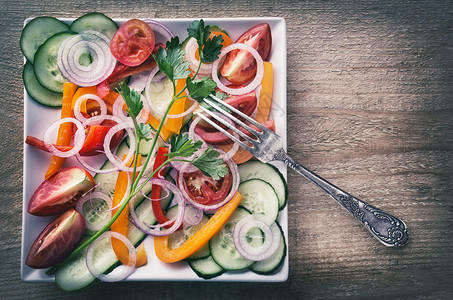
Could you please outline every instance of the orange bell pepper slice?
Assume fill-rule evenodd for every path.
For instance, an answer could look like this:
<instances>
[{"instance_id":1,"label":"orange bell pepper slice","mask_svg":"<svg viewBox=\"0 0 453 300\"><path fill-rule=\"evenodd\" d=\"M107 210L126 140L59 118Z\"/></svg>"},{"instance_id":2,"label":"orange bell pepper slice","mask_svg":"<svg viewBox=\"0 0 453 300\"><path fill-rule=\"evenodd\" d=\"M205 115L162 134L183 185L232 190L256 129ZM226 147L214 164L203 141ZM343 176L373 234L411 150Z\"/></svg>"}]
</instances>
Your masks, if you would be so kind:
<instances>
[{"instance_id":1,"label":"orange bell pepper slice","mask_svg":"<svg viewBox=\"0 0 453 300\"><path fill-rule=\"evenodd\" d=\"M73 117L73 111L71 105L73 96L78 86L69 82L65 82L63 88L62 106L61 113L61 119L69 117ZM60 125L56 142L56 146L69 146L72 138L73 130L73 124L69 122ZM66 158L58 157L54 155L51 160L50 164L47 171L45 175L45 179L49 178L63 167Z\"/></svg>"},{"instance_id":2,"label":"orange bell pepper slice","mask_svg":"<svg viewBox=\"0 0 453 300\"><path fill-rule=\"evenodd\" d=\"M171 263L183 260L193 254L209 241L222 227L240 204L243 198L238 191L233 198L215 213L203 227L186 241L183 245L175 249L171 249L168 244L169 240L169 236L154 236L154 246L157 257L162 261L166 263Z\"/></svg>"},{"instance_id":3,"label":"orange bell pepper slice","mask_svg":"<svg viewBox=\"0 0 453 300\"><path fill-rule=\"evenodd\" d=\"M128 188L128 176L129 176L127 172L120 171L118 175L112 202L112 207L117 206L121 201L127 192ZM117 232L127 237L128 232L129 220L129 206L126 206L122 212L111 226L111 231ZM112 246L115 253L117 257L123 264L128 265L129 263L129 251L122 241L112 238ZM140 266L139 261L141 264L145 264L147 260L146 256L146 252L143 247L140 251L136 251L137 257L136 267ZM137 165L140 165L141 157L142 156L138 155ZM118 209L112 210L112 216L116 213Z\"/></svg>"},{"instance_id":4,"label":"orange bell pepper slice","mask_svg":"<svg viewBox=\"0 0 453 300\"><path fill-rule=\"evenodd\" d=\"M256 119L260 123L268 120L269 118L272 103L273 89L273 67L272 63L268 62L264 62L264 71L263 78L261 82L262 87L260 92L260 96L257 110Z\"/></svg>"}]
</instances>

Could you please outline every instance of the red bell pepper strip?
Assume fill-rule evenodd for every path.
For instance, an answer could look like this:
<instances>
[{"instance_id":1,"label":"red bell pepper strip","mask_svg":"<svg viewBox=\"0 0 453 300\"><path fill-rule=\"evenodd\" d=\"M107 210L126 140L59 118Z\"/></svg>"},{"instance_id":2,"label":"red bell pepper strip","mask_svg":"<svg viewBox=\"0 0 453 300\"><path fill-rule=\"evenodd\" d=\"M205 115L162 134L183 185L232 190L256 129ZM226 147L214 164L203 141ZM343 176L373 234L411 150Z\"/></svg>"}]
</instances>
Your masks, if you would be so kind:
<instances>
[{"instance_id":1,"label":"red bell pepper strip","mask_svg":"<svg viewBox=\"0 0 453 300\"><path fill-rule=\"evenodd\" d=\"M161 201L156 199L161 199L161 185L152 185L151 197L152 201L152 206L154 215L158 223L162 224L170 220L165 216L161 206ZM168 148L164 147L160 147L157 152L153 168L154 171L164 163L166 159L166 155L168 152ZM157 178L165 172L163 167L161 170L153 175L153 178ZM172 224L166 226L166 228L171 228Z\"/></svg>"}]
</instances>

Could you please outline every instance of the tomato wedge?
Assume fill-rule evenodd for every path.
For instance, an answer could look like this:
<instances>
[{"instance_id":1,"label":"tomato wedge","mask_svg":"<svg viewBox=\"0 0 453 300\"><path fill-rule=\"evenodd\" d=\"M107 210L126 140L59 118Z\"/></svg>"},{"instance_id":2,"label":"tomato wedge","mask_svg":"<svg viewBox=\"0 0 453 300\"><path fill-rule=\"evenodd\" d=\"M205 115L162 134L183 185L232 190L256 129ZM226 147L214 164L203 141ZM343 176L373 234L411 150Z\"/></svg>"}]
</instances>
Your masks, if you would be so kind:
<instances>
[{"instance_id":1,"label":"tomato wedge","mask_svg":"<svg viewBox=\"0 0 453 300\"><path fill-rule=\"evenodd\" d=\"M135 66L139 65L149 57L154 48L155 40L154 32L148 24L143 21L136 19L132 19L122 24L113 37L110 44L110 49L114 57L123 64L130 66Z\"/></svg>"}]
</instances>

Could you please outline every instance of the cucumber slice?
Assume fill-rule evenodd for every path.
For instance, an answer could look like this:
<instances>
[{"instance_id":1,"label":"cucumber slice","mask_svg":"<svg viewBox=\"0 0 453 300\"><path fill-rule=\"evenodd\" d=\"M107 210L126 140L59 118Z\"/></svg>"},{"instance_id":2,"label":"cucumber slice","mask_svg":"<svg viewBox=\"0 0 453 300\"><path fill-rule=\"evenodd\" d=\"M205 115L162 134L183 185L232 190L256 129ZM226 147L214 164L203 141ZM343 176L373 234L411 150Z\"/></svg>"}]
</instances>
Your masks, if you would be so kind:
<instances>
[{"instance_id":1,"label":"cucumber slice","mask_svg":"<svg viewBox=\"0 0 453 300\"><path fill-rule=\"evenodd\" d=\"M194 272L200 277L204 279L210 279L219 276L225 272L225 270L215 262L211 255L206 257L193 260L189 260L189 265Z\"/></svg>"},{"instance_id":2,"label":"cucumber slice","mask_svg":"<svg viewBox=\"0 0 453 300\"><path fill-rule=\"evenodd\" d=\"M203 227L210 219L205 215L203 215L203 219L198 225L192 226L184 224L182 230L178 230L169 236L169 246L171 249L175 249L179 247L183 244L193 235ZM204 258L210 255L209 245L207 243L195 253L191 255L188 259L193 259ZM177 210L178 210L177 206L173 206L168 210L166 214L167 218L171 219L177 215Z\"/></svg>"},{"instance_id":3,"label":"cucumber slice","mask_svg":"<svg viewBox=\"0 0 453 300\"><path fill-rule=\"evenodd\" d=\"M260 179L250 179L243 182L239 185L238 191L244 198L240 205L245 208L253 214L261 214L266 216L275 221L277 219L279 211L279 200L274 190L270 184Z\"/></svg>"},{"instance_id":4,"label":"cucumber slice","mask_svg":"<svg viewBox=\"0 0 453 300\"><path fill-rule=\"evenodd\" d=\"M86 265L86 249L80 252L74 259L58 268L55 275L55 281L60 288L66 291L72 291L79 290L87 286L96 280L96 279L89 271ZM119 263L113 251L108 251L111 246L110 242L102 248L104 252L94 254L97 260L95 264L100 271L107 272L113 268ZM150 201L146 201L137 207L136 212L138 217L145 222L151 224L156 221L152 211ZM146 235L134 226L130 226L130 230L128 234L128 238L134 245L136 247L145 239Z\"/></svg>"},{"instance_id":5,"label":"cucumber slice","mask_svg":"<svg viewBox=\"0 0 453 300\"><path fill-rule=\"evenodd\" d=\"M69 26L63 22L53 17L43 16L32 19L27 25L26 24L22 31L20 39L20 46L23 53L27 60L34 64L34 56L38 48L49 38L57 33L61 32L68 31Z\"/></svg>"},{"instance_id":6,"label":"cucumber slice","mask_svg":"<svg viewBox=\"0 0 453 300\"><path fill-rule=\"evenodd\" d=\"M162 115L164 114L173 97L173 85L171 81L167 76L160 81L152 81L147 91L145 88L145 92L147 92L154 110L156 110L156 114Z\"/></svg>"},{"instance_id":7,"label":"cucumber slice","mask_svg":"<svg viewBox=\"0 0 453 300\"><path fill-rule=\"evenodd\" d=\"M141 139L139 146L138 151L142 156L146 156L148 155L153 143L153 141L152 139L148 141L142 140ZM159 147L164 146L164 141L163 143L162 139L158 138L154 149L154 153L156 153ZM127 144L128 147L130 147L130 138L128 135L125 140Z\"/></svg>"},{"instance_id":8,"label":"cucumber slice","mask_svg":"<svg viewBox=\"0 0 453 300\"><path fill-rule=\"evenodd\" d=\"M233 237L233 230L236 223L245 216L250 215L250 212L244 208L238 207L234 213L215 236L210 240L209 245L212 257L217 264L226 270L242 270L248 268L256 262L247 259L240 255L234 246ZM256 237L262 236L262 232L259 229L255 228L249 234L249 239L251 242L251 246L254 246L262 244L263 240L262 238L253 238Z\"/></svg>"},{"instance_id":9,"label":"cucumber slice","mask_svg":"<svg viewBox=\"0 0 453 300\"><path fill-rule=\"evenodd\" d=\"M111 39L118 29L118 25L111 19L105 15L101 13L97 12L93 12L84 15L73 21L69 28L72 31L78 33L85 30L90 30L88 29L99 31L105 34Z\"/></svg>"},{"instance_id":10,"label":"cucumber slice","mask_svg":"<svg viewBox=\"0 0 453 300\"><path fill-rule=\"evenodd\" d=\"M24 66L23 73L23 79L25 88L29 96L37 102L46 106L55 107L61 107L62 103L62 94L53 92L43 87L37 80L33 70L33 66L28 60Z\"/></svg>"},{"instance_id":11,"label":"cucumber slice","mask_svg":"<svg viewBox=\"0 0 453 300\"><path fill-rule=\"evenodd\" d=\"M279 170L275 166L258 161L249 161L245 163L238 166L239 167L240 183L249 179L256 178L261 179L267 182L272 186L276 193L278 197L279 201L279 208L280 210L284 208L287 202L288 193L286 180Z\"/></svg>"},{"instance_id":12,"label":"cucumber slice","mask_svg":"<svg viewBox=\"0 0 453 300\"><path fill-rule=\"evenodd\" d=\"M276 222L280 230L281 236L281 242L279 247L274 255L262 261L258 261L251 266L249 269L258 274L265 275L269 275L273 274L279 270L283 263L286 256L287 247L284 235L281 226Z\"/></svg>"},{"instance_id":13,"label":"cucumber slice","mask_svg":"<svg viewBox=\"0 0 453 300\"><path fill-rule=\"evenodd\" d=\"M38 49L34 57L34 72L39 83L46 88L54 92L59 93L63 93L63 83L67 81L62 74L59 69L57 63L57 53L59 48L61 44L65 39L75 35L75 33L66 32L62 32L54 35L45 41Z\"/></svg>"}]
</instances>

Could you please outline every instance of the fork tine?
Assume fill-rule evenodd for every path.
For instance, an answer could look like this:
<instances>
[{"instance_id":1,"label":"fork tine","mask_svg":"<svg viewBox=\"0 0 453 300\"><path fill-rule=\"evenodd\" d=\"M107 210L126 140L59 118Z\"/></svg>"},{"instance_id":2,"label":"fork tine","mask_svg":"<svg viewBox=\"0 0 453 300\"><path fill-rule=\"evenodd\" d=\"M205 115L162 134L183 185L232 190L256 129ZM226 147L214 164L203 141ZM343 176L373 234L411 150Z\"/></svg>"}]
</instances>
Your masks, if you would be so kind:
<instances>
[{"instance_id":1,"label":"fork tine","mask_svg":"<svg viewBox=\"0 0 453 300\"><path fill-rule=\"evenodd\" d=\"M210 97L211 98L216 101L220 103L235 113L249 122L254 125L261 130L265 131L269 129L267 128L260 123L255 120L229 104L215 96L211 94ZM221 111L233 120L238 123L243 127L250 131L253 131L255 135L260 133L253 129L252 128L236 118L232 117L231 114L228 113L220 107L214 104L213 102L206 98L204 98L204 101L216 108L217 110Z\"/></svg>"},{"instance_id":2,"label":"fork tine","mask_svg":"<svg viewBox=\"0 0 453 300\"><path fill-rule=\"evenodd\" d=\"M209 118L206 116L202 114L198 114L198 116L204 120L217 129L228 137L235 142L237 142L240 146L244 148L250 152L252 152L254 148L251 147L243 142L235 136L231 134L220 126L214 122ZM218 118L219 117L214 115L216 114L213 114L214 116ZM228 124L228 125L232 126L229 124Z\"/></svg>"},{"instance_id":3,"label":"fork tine","mask_svg":"<svg viewBox=\"0 0 453 300\"><path fill-rule=\"evenodd\" d=\"M241 131L230 123L225 120L213 112L209 110L202 106L200 106L201 109L212 117L239 135L246 139L250 142L251 142L255 141L250 137L248 136L243 132ZM217 127L216 125L216 129L218 129ZM211 121L210 124L212 125Z\"/></svg>"}]
</instances>

